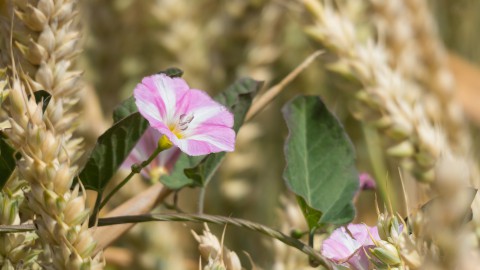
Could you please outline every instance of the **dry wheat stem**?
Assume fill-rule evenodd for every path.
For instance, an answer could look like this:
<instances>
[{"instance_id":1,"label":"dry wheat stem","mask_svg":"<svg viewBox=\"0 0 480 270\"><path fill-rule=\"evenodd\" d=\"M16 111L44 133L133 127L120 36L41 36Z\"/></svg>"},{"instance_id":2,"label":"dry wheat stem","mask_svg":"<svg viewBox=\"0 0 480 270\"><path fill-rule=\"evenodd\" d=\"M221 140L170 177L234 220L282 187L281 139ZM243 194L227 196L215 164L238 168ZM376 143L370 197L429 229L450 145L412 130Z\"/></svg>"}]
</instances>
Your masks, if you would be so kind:
<instances>
[{"instance_id":1,"label":"dry wheat stem","mask_svg":"<svg viewBox=\"0 0 480 270\"><path fill-rule=\"evenodd\" d=\"M292 81L304 70L319 56L324 52L320 51L316 51L310 55L299 65L277 84L272 87L268 90L267 90L265 94L258 98L252 105L252 106L247 113L246 117L246 121L251 120L257 114L262 110L280 94L288 84Z\"/></svg>"},{"instance_id":2,"label":"dry wheat stem","mask_svg":"<svg viewBox=\"0 0 480 270\"><path fill-rule=\"evenodd\" d=\"M263 225L242 219L225 217L224 216L185 214L145 214L147 215L123 216L104 218L99 219L98 226L108 226L127 223L138 223L154 221L169 221L192 222L204 222L221 225L232 225L255 231L276 239L290 246L294 247L313 258L329 269L331 269L331 263L311 247L296 239Z\"/></svg>"}]
</instances>

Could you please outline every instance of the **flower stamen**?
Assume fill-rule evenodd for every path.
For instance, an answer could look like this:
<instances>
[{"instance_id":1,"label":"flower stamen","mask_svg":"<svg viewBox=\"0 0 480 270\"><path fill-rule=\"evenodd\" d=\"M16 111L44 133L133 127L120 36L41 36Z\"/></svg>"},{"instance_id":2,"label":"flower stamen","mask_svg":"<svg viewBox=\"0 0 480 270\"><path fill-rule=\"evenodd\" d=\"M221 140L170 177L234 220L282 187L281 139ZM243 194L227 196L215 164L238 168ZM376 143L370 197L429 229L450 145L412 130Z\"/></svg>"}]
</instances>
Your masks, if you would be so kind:
<instances>
[{"instance_id":1,"label":"flower stamen","mask_svg":"<svg viewBox=\"0 0 480 270\"><path fill-rule=\"evenodd\" d=\"M178 126L178 127L181 131L185 131L188 127L188 124L191 123L194 118L194 115L192 114L188 115L184 114L181 114L179 119Z\"/></svg>"}]
</instances>

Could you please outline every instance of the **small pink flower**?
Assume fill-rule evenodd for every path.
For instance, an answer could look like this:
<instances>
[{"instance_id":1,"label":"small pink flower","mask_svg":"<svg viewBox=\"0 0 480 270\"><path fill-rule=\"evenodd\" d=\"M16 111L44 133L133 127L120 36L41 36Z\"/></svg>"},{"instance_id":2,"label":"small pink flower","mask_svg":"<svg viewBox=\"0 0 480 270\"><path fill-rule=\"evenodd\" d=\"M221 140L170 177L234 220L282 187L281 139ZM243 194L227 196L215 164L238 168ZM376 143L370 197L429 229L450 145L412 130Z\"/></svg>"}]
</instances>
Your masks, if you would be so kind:
<instances>
[{"instance_id":1,"label":"small pink flower","mask_svg":"<svg viewBox=\"0 0 480 270\"><path fill-rule=\"evenodd\" d=\"M376 189L376 183L374 179L367 173L364 172L359 175L359 189L362 190L372 190Z\"/></svg>"},{"instance_id":2,"label":"small pink flower","mask_svg":"<svg viewBox=\"0 0 480 270\"><path fill-rule=\"evenodd\" d=\"M140 139L121 166L123 168L129 170L133 164L139 164L148 159L153 153L156 148L161 135L158 131L153 128L149 127L142 137ZM141 170L141 174L146 178L156 181L161 177L159 176L170 173L181 152L177 147L172 147L172 148L162 151L151 163Z\"/></svg>"},{"instance_id":3,"label":"small pink flower","mask_svg":"<svg viewBox=\"0 0 480 270\"><path fill-rule=\"evenodd\" d=\"M348 269L359 270L365 270L370 269L370 263L365 253L368 248L374 245L372 237L376 240L380 240L378 233L377 227L370 227L364 224L350 224L346 227L341 227L335 230L330 236L330 237L323 241L321 252L326 258L337 264L339 269L342 267L348 267Z\"/></svg>"},{"instance_id":4,"label":"small pink flower","mask_svg":"<svg viewBox=\"0 0 480 270\"><path fill-rule=\"evenodd\" d=\"M233 129L233 116L226 108L215 101L207 94L201 90L191 89L183 79L179 78L171 78L163 74L158 74L143 78L142 83L137 85L134 91L134 95L139 112L149 121L150 125L168 138L172 144L178 147L184 152L189 155L195 156L224 151L234 151L235 133Z\"/></svg>"}]
</instances>

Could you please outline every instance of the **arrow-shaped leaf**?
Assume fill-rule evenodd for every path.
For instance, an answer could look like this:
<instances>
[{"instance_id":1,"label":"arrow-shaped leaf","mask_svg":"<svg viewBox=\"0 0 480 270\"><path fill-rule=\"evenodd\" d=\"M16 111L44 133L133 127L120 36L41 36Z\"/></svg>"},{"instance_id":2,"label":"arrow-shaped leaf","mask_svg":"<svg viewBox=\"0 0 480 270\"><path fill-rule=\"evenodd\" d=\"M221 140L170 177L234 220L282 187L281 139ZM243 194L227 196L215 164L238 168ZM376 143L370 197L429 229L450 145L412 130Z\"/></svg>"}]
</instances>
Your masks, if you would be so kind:
<instances>
[{"instance_id":1,"label":"arrow-shaped leaf","mask_svg":"<svg viewBox=\"0 0 480 270\"><path fill-rule=\"evenodd\" d=\"M341 224L349 222L353 219L355 212L352 202L355 193L358 187L358 176L355 166L355 155L353 146L339 121L328 110L320 98L311 96L299 96L284 106L283 112L289 131L285 149L287 165L283 175L289 188L300 197L300 204L311 229L323 224Z\"/></svg>"}]
</instances>

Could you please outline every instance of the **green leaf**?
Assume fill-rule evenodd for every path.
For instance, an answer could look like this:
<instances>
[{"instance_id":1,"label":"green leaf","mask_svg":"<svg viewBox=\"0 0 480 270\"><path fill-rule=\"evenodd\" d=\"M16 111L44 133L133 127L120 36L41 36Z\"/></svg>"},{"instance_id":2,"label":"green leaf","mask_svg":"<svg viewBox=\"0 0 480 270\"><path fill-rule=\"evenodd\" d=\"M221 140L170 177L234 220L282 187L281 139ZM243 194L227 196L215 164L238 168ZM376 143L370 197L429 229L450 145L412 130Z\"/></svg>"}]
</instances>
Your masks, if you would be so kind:
<instances>
[{"instance_id":1,"label":"green leaf","mask_svg":"<svg viewBox=\"0 0 480 270\"><path fill-rule=\"evenodd\" d=\"M86 189L92 189L98 191L102 191L131 151L148 127L148 121L143 118L139 112L131 114L117 122L98 138L97 142L85 166L80 173L79 176Z\"/></svg>"},{"instance_id":2,"label":"green leaf","mask_svg":"<svg viewBox=\"0 0 480 270\"><path fill-rule=\"evenodd\" d=\"M162 74L162 73L172 78L177 77L182 77L184 72L180 69L175 67L170 67L172 68L168 68L165 70L159 71L158 74Z\"/></svg>"},{"instance_id":3,"label":"green leaf","mask_svg":"<svg viewBox=\"0 0 480 270\"><path fill-rule=\"evenodd\" d=\"M131 95L130 97L123 101L120 105L116 107L113 113L113 117L114 123L115 123L134 113L138 112L138 109L135 102L135 98Z\"/></svg>"},{"instance_id":4,"label":"green leaf","mask_svg":"<svg viewBox=\"0 0 480 270\"><path fill-rule=\"evenodd\" d=\"M320 220L322 213L308 206L304 199L300 196L297 196L297 201L302 212L303 213L308 225L310 229L319 227L318 226L318 221Z\"/></svg>"},{"instance_id":5,"label":"green leaf","mask_svg":"<svg viewBox=\"0 0 480 270\"><path fill-rule=\"evenodd\" d=\"M230 109L234 116L234 128L235 132L238 132L252 103L253 98L262 85L262 83L249 78L245 78L239 80L228 88L227 90L219 94L215 99L220 103ZM214 153L207 155L196 167L185 169L185 175L192 180L197 186L206 186L213 177L220 166L226 154L224 151L219 153Z\"/></svg>"},{"instance_id":6,"label":"green leaf","mask_svg":"<svg viewBox=\"0 0 480 270\"><path fill-rule=\"evenodd\" d=\"M187 155L182 154L171 175L162 177L160 181L170 188L180 188L187 185L204 186L210 181L215 174L225 156L225 152L220 152L207 155L203 157L192 159L191 156L189 162L185 162ZM251 105L253 98L263 83L249 78L244 78L237 81L224 91L215 97L218 102L230 109L234 116L234 129L237 133L243 123L246 114Z\"/></svg>"},{"instance_id":7,"label":"green leaf","mask_svg":"<svg viewBox=\"0 0 480 270\"><path fill-rule=\"evenodd\" d=\"M168 175L161 175L160 181L166 186L171 189L176 190L188 185L192 185L195 183L191 179L187 178L184 172L185 168L190 168L196 166L205 156L199 156L195 157L186 155L187 154L182 153L175 164L172 172Z\"/></svg>"},{"instance_id":8,"label":"green leaf","mask_svg":"<svg viewBox=\"0 0 480 270\"><path fill-rule=\"evenodd\" d=\"M328 110L319 97L307 96L299 96L285 105L282 110L289 130L289 135L286 142L285 152L287 165L283 175L288 187L301 198L300 205L308 222L310 228L327 224L343 224L351 221L356 213L352 201L358 186L358 174L355 167L355 155L353 146L339 121Z\"/></svg>"},{"instance_id":9,"label":"green leaf","mask_svg":"<svg viewBox=\"0 0 480 270\"><path fill-rule=\"evenodd\" d=\"M33 93L35 100L37 104L41 102L43 99L43 104L42 109L44 113L49 103L51 98L51 94L48 92L44 90L38 90Z\"/></svg>"},{"instance_id":10,"label":"green leaf","mask_svg":"<svg viewBox=\"0 0 480 270\"><path fill-rule=\"evenodd\" d=\"M15 150L7 143L5 135L1 131L0 134L0 191L4 186L8 180L15 169L16 165Z\"/></svg>"}]
</instances>

